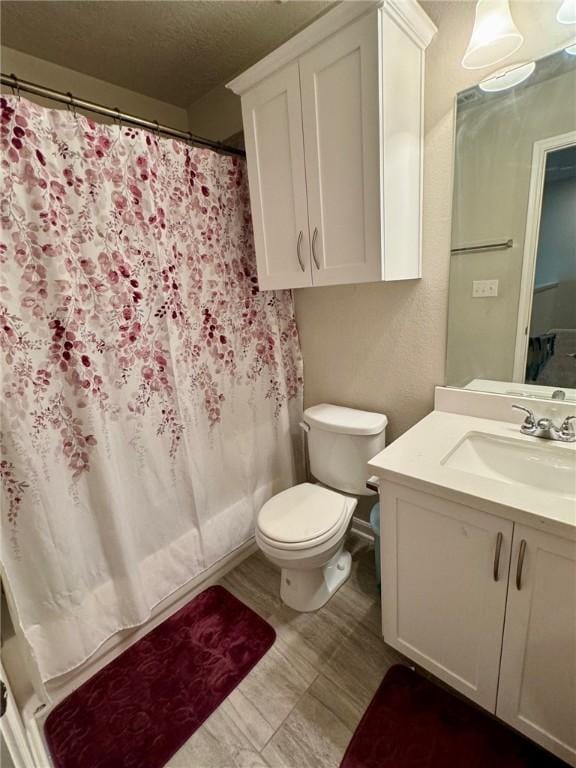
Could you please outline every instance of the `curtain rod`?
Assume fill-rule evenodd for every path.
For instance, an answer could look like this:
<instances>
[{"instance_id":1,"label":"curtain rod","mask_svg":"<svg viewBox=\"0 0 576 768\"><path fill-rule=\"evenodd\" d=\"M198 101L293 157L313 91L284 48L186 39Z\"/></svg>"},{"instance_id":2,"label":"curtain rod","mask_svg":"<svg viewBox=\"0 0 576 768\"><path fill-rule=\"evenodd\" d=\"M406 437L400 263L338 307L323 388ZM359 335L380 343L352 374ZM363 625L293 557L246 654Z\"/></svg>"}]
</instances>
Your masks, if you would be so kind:
<instances>
[{"instance_id":1,"label":"curtain rod","mask_svg":"<svg viewBox=\"0 0 576 768\"><path fill-rule=\"evenodd\" d=\"M150 121L131 114L120 112L119 108L110 108L97 103L75 97L71 92L65 93L17 78L14 74L8 75L1 73L1 84L12 88L16 93L25 92L44 97L65 104L70 107L89 111L115 119L123 123L140 127L153 132L180 139L197 146L210 148L221 153L245 157L245 151L217 141L213 141L181 130L160 124L156 121Z\"/></svg>"}]
</instances>

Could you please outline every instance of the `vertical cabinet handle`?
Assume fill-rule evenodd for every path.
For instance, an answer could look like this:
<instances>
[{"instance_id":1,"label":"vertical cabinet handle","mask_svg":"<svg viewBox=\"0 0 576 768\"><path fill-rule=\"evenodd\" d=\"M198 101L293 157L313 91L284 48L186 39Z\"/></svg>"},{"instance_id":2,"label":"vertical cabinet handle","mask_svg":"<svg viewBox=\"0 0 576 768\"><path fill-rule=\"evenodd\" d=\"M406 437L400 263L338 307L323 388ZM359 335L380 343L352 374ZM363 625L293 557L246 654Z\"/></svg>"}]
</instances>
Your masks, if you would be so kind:
<instances>
[{"instance_id":1,"label":"vertical cabinet handle","mask_svg":"<svg viewBox=\"0 0 576 768\"><path fill-rule=\"evenodd\" d=\"M519 548L517 567L516 576L516 587L519 592L522 587L522 574L525 555L526 549L526 540L521 540Z\"/></svg>"},{"instance_id":2,"label":"vertical cabinet handle","mask_svg":"<svg viewBox=\"0 0 576 768\"><path fill-rule=\"evenodd\" d=\"M298 236L297 245L297 256L301 269L304 273L305 269L305 265L301 253L301 245L303 237L303 232L301 229Z\"/></svg>"},{"instance_id":3,"label":"vertical cabinet handle","mask_svg":"<svg viewBox=\"0 0 576 768\"><path fill-rule=\"evenodd\" d=\"M312 253L315 265L318 270L320 270L320 263L316 251L316 242L318 234L318 229L319 228L315 227L312 239Z\"/></svg>"},{"instance_id":4,"label":"vertical cabinet handle","mask_svg":"<svg viewBox=\"0 0 576 768\"><path fill-rule=\"evenodd\" d=\"M499 532L497 535L496 545L494 558L493 569L493 578L495 582L499 582L499 565L503 540L503 533Z\"/></svg>"}]
</instances>

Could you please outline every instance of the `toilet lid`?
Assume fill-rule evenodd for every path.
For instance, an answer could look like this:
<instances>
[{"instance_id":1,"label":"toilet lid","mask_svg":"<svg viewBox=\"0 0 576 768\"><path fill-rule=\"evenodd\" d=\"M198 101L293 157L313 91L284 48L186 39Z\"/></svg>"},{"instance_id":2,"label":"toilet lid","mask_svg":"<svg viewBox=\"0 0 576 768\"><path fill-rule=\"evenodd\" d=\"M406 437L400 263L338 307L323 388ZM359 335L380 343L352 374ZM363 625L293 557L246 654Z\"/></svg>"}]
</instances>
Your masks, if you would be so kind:
<instances>
[{"instance_id":1,"label":"toilet lid","mask_svg":"<svg viewBox=\"0 0 576 768\"><path fill-rule=\"evenodd\" d=\"M310 483L302 483L278 494L263 505L258 517L258 529L268 538L277 542L290 543L307 542L326 535L340 524L346 513L347 507L346 497L339 493Z\"/></svg>"}]
</instances>

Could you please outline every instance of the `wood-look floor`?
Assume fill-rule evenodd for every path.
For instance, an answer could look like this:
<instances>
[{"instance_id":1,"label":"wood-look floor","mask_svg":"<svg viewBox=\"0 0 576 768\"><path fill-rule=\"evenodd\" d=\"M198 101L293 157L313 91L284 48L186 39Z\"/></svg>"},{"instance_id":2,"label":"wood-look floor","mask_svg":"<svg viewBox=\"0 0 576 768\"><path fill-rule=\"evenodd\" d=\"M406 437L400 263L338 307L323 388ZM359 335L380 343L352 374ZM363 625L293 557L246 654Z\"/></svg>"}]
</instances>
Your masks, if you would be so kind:
<instances>
[{"instance_id":1,"label":"wood-look floor","mask_svg":"<svg viewBox=\"0 0 576 768\"><path fill-rule=\"evenodd\" d=\"M350 578L324 607L315 613L300 614L284 606L279 597L280 572L257 552L221 580L221 584L273 625L278 633L273 647L225 701L172 759L166 768L337 768L353 732L387 669L403 659L382 642L379 597L375 582L373 550L367 543L352 536L347 544L353 555L353 570Z\"/></svg>"}]
</instances>

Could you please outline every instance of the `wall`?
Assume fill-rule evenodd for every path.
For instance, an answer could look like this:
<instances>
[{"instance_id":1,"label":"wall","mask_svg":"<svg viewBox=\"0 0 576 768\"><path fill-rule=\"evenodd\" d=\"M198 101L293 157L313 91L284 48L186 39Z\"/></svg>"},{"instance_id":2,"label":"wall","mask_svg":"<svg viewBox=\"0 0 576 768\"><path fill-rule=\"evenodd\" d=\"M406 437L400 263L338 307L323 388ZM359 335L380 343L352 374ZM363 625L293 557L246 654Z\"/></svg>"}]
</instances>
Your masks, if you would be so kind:
<instances>
[{"instance_id":1,"label":"wall","mask_svg":"<svg viewBox=\"0 0 576 768\"><path fill-rule=\"evenodd\" d=\"M394 439L432 409L434 385L444 384L452 196L454 100L457 93L475 84L501 66L474 71L462 69L461 62L474 22L474 3L457 0L430 2L424 0L421 4L440 29L427 52L426 79L423 257L424 275L421 281L306 289L295 291L296 309L305 366L305 404L310 405L324 401L385 412L390 417L389 438ZM526 39L522 47L508 63L538 58L570 42L574 31L555 22L558 0L529 3L512 0L512 14ZM239 99L224 95L220 86L189 107L190 130L223 140L241 125Z\"/></svg>"},{"instance_id":2,"label":"wall","mask_svg":"<svg viewBox=\"0 0 576 768\"><path fill-rule=\"evenodd\" d=\"M461 68L461 61L473 26L474 2L422 2L423 7L440 29L427 51L426 80L423 245L423 277L420 281L306 289L296 292L297 315L305 364L305 403L310 405L324 401L385 412L390 419L389 438L397 437L432 409L434 386L444 382L449 261L451 230L454 100L457 93L475 84L498 67L472 71ZM511 2L512 12L525 37L525 43L509 62L540 57L569 39L574 32L555 23L554 18L558 3L544 1L539 3Z\"/></svg>"},{"instance_id":3,"label":"wall","mask_svg":"<svg viewBox=\"0 0 576 768\"><path fill-rule=\"evenodd\" d=\"M517 321L534 142L573 130L576 126L575 70L557 77L520 88L497 96L485 95L477 105L460 110L456 140L457 165L455 179L453 241L455 247L477 243L513 240L514 246L510 250L456 255L452 258L450 276L450 300L448 325L447 378L449 384L461 386L476 378L511 381L513 374ZM472 282L484 279L499 279L498 297L472 299Z\"/></svg>"},{"instance_id":4,"label":"wall","mask_svg":"<svg viewBox=\"0 0 576 768\"><path fill-rule=\"evenodd\" d=\"M576 253L575 249L576 237L576 175L570 178L553 181L546 181L542 203L542 215L538 245L538 258L536 262L536 286L563 280L576 280Z\"/></svg>"},{"instance_id":5,"label":"wall","mask_svg":"<svg viewBox=\"0 0 576 768\"><path fill-rule=\"evenodd\" d=\"M576 176L552 181L546 181L544 190L535 276L535 286L563 280L576 280Z\"/></svg>"},{"instance_id":6,"label":"wall","mask_svg":"<svg viewBox=\"0 0 576 768\"><path fill-rule=\"evenodd\" d=\"M560 327L556 321L556 311L559 304L558 299L558 293L559 283L554 283L539 287L534 290L531 313L529 336L539 336L545 334L552 329Z\"/></svg>"},{"instance_id":7,"label":"wall","mask_svg":"<svg viewBox=\"0 0 576 768\"><path fill-rule=\"evenodd\" d=\"M390 417L389 438L394 439L432 409L434 385L444 383L444 370L452 193L453 104L456 93L471 86L495 69L465 71L460 64L474 21L474 2L448 1L421 3L440 29L427 52L426 81L423 253L424 277L418 281L296 290L296 307L305 365L305 405L326 401L383 411ZM167 104L162 117L158 102L17 52L5 50L2 71L16 71L21 77L47 83L63 90L75 90L103 102L121 102L124 107L137 100L130 108L146 117L182 125L186 119L184 111ZM529 3L513 0L511 4L513 16L525 37L525 43L509 62L537 58L568 42L575 32L554 22L558 0ZM238 124L238 102L223 96L219 87L189 108L190 130L220 138L230 135Z\"/></svg>"},{"instance_id":8,"label":"wall","mask_svg":"<svg viewBox=\"0 0 576 768\"><path fill-rule=\"evenodd\" d=\"M240 98L234 94L223 85L221 85L211 91L189 106L187 110L188 118L188 130L197 135L221 141L225 140L243 130Z\"/></svg>"},{"instance_id":9,"label":"wall","mask_svg":"<svg viewBox=\"0 0 576 768\"><path fill-rule=\"evenodd\" d=\"M65 92L69 91L81 98L97 102L106 106L117 107L122 111L187 131L187 115L186 110L167 103L83 74L71 69L66 68L13 49L3 46L1 50L1 71L7 74L15 73L19 78ZM29 95L25 97L51 107L62 108L52 101ZM99 121L106 121L99 117Z\"/></svg>"},{"instance_id":10,"label":"wall","mask_svg":"<svg viewBox=\"0 0 576 768\"><path fill-rule=\"evenodd\" d=\"M389 438L394 439L432 409L434 385L444 383L449 258L451 235L454 100L457 93L477 83L498 67L481 70L465 70L460 65L474 21L474 2L447 1L421 3L440 29L427 51L426 82L423 241L423 278L417 281L296 290L296 308L305 365L305 404L309 405L325 401L385 412L389 417ZM124 107L138 99L130 108L146 116L175 124L186 117L184 111L166 104L163 116L157 111L162 103L27 56L6 49L2 71L15 71L22 77L44 82L64 90L75 90L100 101L121 102ZM508 63L536 58L569 43L574 31L554 22L558 0L529 3L513 0L511 6L514 17L525 38L524 44ZM189 108L191 130L200 129L206 133L209 122L216 137L227 136L231 125L237 125L237 102L226 102L217 89L204 97L203 105ZM201 110L203 123L194 121Z\"/></svg>"},{"instance_id":11,"label":"wall","mask_svg":"<svg viewBox=\"0 0 576 768\"><path fill-rule=\"evenodd\" d=\"M531 328L531 335L537 335L553 329L576 328L576 251L576 176L552 181L546 181L543 198L538 251L535 275L535 290L532 307ZM555 286L546 290L546 286Z\"/></svg>"}]
</instances>

